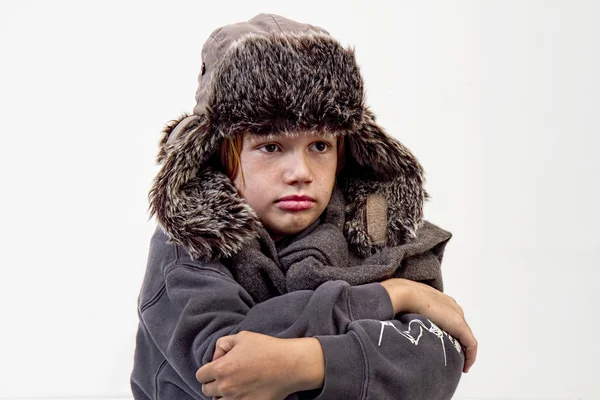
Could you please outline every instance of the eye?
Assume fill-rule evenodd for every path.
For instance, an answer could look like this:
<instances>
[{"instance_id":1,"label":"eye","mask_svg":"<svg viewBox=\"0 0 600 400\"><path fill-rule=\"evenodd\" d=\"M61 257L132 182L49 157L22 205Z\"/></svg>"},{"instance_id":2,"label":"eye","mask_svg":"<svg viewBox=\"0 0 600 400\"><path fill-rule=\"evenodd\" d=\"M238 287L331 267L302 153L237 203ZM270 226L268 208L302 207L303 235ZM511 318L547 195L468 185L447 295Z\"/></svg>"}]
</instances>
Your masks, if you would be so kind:
<instances>
[{"instance_id":1,"label":"eye","mask_svg":"<svg viewBox=\"0 0 600 400\"><path fill-rule=\"evenodd\" d=\"M279 148L278 145L274 144L265 144L267 145L260 146L258 149L265 152L270 153L276 152Z\"/></svg>"},{"instance_id":2,"label":"eye","mask_svg":"<svg viewBox=\"0 0 600 400\"><path fill-rule=\"evenodd\" d=\"M312 148L318 152L322 152L321 153L326 151L331 147L329 143L322 141L318 141L320 142L316 142L310 147Z\"/></svg>"}]
</instances>

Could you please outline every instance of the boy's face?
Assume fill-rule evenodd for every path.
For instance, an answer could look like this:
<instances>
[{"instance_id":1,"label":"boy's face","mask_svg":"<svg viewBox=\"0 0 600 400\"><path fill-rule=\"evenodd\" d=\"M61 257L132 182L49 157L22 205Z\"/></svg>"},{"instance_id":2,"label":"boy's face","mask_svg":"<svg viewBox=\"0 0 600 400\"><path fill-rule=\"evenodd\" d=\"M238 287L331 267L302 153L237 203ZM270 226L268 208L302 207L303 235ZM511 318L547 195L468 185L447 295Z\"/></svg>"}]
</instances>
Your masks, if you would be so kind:
<instances>
[{"instance_id":1,"label":"boy's face","mask_svg":"<svg viewBox=\"0 0 600 400\"><path fill-rule=\"evenodd\" d=\"M240 194L254 210L274 240L302 231L315 221L325 209L330 199L335 181L337 166L337 138L331 135L301 134L295 137L273 136L269 137L245 134L241 154L241 171L234 180L234 184Z\"/></svg>"}]
</instances>

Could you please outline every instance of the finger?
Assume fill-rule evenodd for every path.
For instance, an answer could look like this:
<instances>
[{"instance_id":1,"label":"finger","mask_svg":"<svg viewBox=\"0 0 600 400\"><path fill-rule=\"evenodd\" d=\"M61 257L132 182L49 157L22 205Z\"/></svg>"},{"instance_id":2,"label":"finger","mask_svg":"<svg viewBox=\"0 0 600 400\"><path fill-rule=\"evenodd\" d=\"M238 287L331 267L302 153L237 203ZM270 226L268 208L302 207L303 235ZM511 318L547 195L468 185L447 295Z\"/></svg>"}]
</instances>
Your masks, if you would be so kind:
<instances>
[{"instance_id":1,"label":"finger","mask_svg":"<svg viewBox=\"0 0 600 400\"><path fill-rule=\"evenodd\" d=\"M218 390L218 386L216 381L211 381L213 382L204 383L202 386L202 392L205 396L212 397L220 397L221 395L220 391Z\"/></svg>"},{"instance_id":2,"label":"finger","mask_svg":"<svg viewBox=\"0 0 600 400\"><path fill-rule=\"evenodd\" d=\"M214 381L216 378L214 370L214 366L212 362L206 364L200 368L196 371L196 378L200 383L204 383L212 381Z\"/></svg>"},{"instance_id":3,"label":"finger","mask_svg":"<svg viewBox=\"0 0 600 400\"><path fill-rule=\"evenodd\" d=\"M465 362L463 372L467 373L475 362L477 357L478 345L477 341L468 327L468 334L459 340L463 346L465 353Z\"/></svg>"},{"instance_id":4,"label":"finger","mask_svg":"<svg viewBox=\"0 0 600 400\"><path fill-rule=\"evenodd\" d=\"M477 342L469 326L464 319L459 314L455 314L451 317L452 323L451 321L447 329L441 327L454 337L461 345L464 351L465 357L465 362L463 368L463 372L468 372L468 371L475 361L477 353Z\"/></svg>"},{"instance_id":5,"label":"finger","mask_svg":"<svg viewBox=\"0 0 600 400\"><path fill-rule=\"evenodd\" d=\"M235 346L236 338L235 334L230 336L221 337L221 338L217 340L215 347L215 351L213 355L212 361L214 361L225 355L228 352Z\"/></svg>"},{"instance_id":6,"label":"finger","mask_svg":"<svg viewBox=\"0 0 600 400\"><path fill-rule=\"evenodd\" d=\"M476 341L475 344L470 345L465 348L465 363L463 371L467 373L475 362L477 357L477 348L478 346Z\"/></svg>"},{"instance_id":7,"label":"finger","mask_svg":"<svg viewBox=\"0 0 600 400\"><path fill-rule=\"evenodd\" d=\"M215 351L213 355L212 361L215 361L223 356L228 352L219 346L216 346Z\"/></svg>"}]
</instances>

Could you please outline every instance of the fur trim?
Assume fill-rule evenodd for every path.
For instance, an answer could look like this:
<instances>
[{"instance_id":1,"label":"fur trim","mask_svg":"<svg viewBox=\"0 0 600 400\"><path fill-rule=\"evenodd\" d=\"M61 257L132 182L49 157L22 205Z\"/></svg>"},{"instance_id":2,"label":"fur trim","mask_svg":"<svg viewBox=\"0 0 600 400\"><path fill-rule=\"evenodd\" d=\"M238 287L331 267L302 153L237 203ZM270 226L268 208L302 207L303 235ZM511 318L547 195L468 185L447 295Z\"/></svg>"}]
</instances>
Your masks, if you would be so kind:
<instances>
[{"instance_id":1,"label":"fur trim","mask_svg":"<svg viewBox=\"0 0 600 400\"><path fill-rule=\"evenodd\" d=\"M195 258L209 261L215 258L228 257L237 252L248 239L254 237L259 221L254 211L238 194L230 179L224 174L207 165L208 156L206 149L214 146L215 135L209 134L210 127L206 122L206 118L200 118L198 122L188 125L187 132L176 139L173 144L162 150L164 154L162 167L155 179L149 195L150 207L150 217L156 215L158 223L174 242L183 246Z\"/></svg>"},{"instance_id":2,"label":"fur trim","mask_svg":"<svg viewBox=\"0 0 600 400\"><path fill-rule=\"evenodd\" d=\"M167 148L167 143L173 131L179 124L183 120L191 115L187 113L183 113L179 118L169 121L162 130L163 134L159 142L159 151L156 159L158 164L161 164L166 156Z\"/></svg>"},{"instance_id":3,"label":"fur trim","mask_svg":"<svg viewBox=\"0 0 600 400\"><path fill-rule=\"evenodd\" d=\"M364 95L363 82L356 64L353 50L343 48L337 41L327 35L315 34L273 33L269 35L247 35L233 44L214 72L209 101L209 113L215 125L219 126L223 135L227 137L246 131L261 133L309 131L330 132L348 131L354 128L362 121Z\"/></svg>"},{"instance_id":4,"label":"fur trim","mask_svg":"<svg viewBox=\"0 0 600 400\"><path fill-rule=\"evenodd\" d=\"M398 176L394 180L386 182L360 179L347 179L343 189L345 198L353 201L347 201L346 218L344 229L345 235L352 249L363 257L367 257L383 247L390 247L409 242L416 237L416 232L423 222L422 203L427 198L427 194L423 192L416 196L410 193L410 185L403 176ZM366 222L367 198L373 194L383 195L387 201L387 223L386 242L381 244L374 244L368 231Z\"/></svg>"},{"instance_id":5,"label":"fur trim","mask_svg":"<svg viewBox=\"0 0 600 400\"><path fill-rule=\"evenodd\" d=\"M347 141L352 164L348 165L342 173L345 177L344 194L346 199L350 200L347 212L345 232L349 242L359 254L366 256L371 254L379 248L386 246L395 246L409 241L416 237L416 232L423 220L423 204L429 197L424 187L425 179L423 169L412 153L398 141L390 137L376 124L370 111L365 111L365 122L359 131L347 134ZM376 246L371 242L366 225L366 199L371 194L383 195L387 200L388 212L387 241L386 245Z\"/></svg>"}]
</instances>

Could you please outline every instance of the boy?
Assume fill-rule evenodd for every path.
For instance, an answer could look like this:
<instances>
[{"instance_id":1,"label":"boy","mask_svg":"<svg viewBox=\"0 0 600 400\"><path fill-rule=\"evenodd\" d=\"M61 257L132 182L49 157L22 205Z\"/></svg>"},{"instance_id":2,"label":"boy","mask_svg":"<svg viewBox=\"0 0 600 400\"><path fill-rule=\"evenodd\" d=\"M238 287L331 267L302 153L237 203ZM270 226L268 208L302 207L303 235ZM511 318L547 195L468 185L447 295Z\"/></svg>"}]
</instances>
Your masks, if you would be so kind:
<instances>
[{"instance_id":1,"label":"boy","mask_svg":"<svg viewBox=\"0 0 600 400\"><path fill-rule=\"evenodd\" d=\"M132 382L134 398L319 398L451 398L462 373L474 362L476 343L457 304L436 289L442 290L440 262L450 234L422 220L422 205L426 197L422 169L412 154L375 124L373 115L364 105L362 80L352 50L344 49L321 28L263 13L248 21L216 29L202 49L203 61L194 111L166 127L158 158L162 166L150 193L151 210L160 225L152 239L147 271L139 298L140 321ZM430 318L461 341L466 351L466 363L460 344L425 317Z\"/></svg>"}]
</instances>

